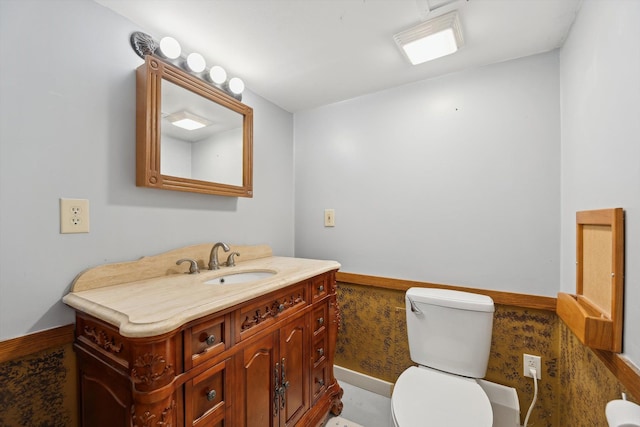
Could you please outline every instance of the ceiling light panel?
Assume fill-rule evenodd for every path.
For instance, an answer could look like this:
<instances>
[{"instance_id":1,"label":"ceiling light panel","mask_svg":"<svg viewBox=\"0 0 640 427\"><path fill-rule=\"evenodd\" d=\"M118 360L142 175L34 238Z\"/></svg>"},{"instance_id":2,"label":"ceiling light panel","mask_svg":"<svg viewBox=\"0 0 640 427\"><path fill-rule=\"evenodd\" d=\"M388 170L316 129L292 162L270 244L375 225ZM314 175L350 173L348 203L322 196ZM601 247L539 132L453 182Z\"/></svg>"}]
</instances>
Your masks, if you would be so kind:
<instances>
[{"instance_id":1,"label":"ceiling light panel","mask_svg":"<svg viewBox=\"0 0 640 427\"><path fill-rule=\"evenodd\" d=\"M169 122L173 125L186 130L194 130L202 128L209 126L212 122L206 119L191 113L187 111L183 110L176 113L171 114L166 117Z\"/></svg>"},{"instance_id":2,"label":"ceiling light panel","mask_svg":"<svg viewBox=\"0 0 640 427\"><path fill-rule=\"evenodd\" d=\"M454 11L422 23L416 26L394 35L394 40L406 58L414 65L418 64L454 53L464 45L464 41L461 29L457 11Z\"/></svg>"}]
</instances>

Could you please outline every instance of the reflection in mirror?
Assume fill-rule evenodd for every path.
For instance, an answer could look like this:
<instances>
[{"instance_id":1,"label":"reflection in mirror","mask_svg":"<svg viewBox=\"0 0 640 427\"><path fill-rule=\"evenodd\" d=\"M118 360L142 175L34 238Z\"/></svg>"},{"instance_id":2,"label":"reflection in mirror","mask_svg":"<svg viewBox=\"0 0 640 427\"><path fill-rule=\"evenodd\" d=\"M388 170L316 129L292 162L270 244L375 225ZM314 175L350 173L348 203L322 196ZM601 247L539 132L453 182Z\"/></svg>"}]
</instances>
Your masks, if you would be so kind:
<instances>
[{"instance_id":1,"label":"reflection in mirror","mask_svg":"<svg viewBox=\"0 0 640 427\"><path fill-rule=\"evenodd\" d=\"M163 79L162 84L161 159L161 174L238 186L242 186L243 144L243 136L242 131L243 119L242 115L212 102L202 96L181 88L175 84Z\"/></svg>"},{"instance_id":2,"label":"reflection in mirror","mask_svg":"<svg viewBox=\"0 0 640 427\"><path fill-rule=\"evenodd\" d=\"M146 55L145 64L137 69L136 122L136 185L146 187L240 197L252 197L253 121L253 110L217 88L152 55Z\"/></svg>"}]
</instances>

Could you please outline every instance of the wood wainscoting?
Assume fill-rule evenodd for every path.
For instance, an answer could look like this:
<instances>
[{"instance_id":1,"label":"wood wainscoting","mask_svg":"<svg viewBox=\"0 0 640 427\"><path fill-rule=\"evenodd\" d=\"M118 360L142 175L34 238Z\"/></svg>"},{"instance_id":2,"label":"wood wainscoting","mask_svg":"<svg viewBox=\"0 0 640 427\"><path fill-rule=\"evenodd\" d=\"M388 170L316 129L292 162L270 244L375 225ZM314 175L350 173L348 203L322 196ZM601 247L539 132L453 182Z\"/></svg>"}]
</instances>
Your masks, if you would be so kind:
<instances>
[{"instance_id":1,"label":"wood wainscoting","mask_svg":"<svg viewBox=\"0 0 640 427\"><path fill-rule=\"evenodd\" d=\"M627 392L630 400L640 400L640 371L621 354L591 349L582 345L564 325L556 312L556 298L407 280L338 272L336 276L338 284L338 302L343 305L343 327L338 334L338 347L336 363L349 369L392 382L411 362L406 341L406 325L404 307L404 293L411 287L443 288L489 295L497 306L494 321L494 338L487 376L488 380L515 387L519 392L521 413L523 417L531 402L532 393L530 379L522 379L522 352L542 355L548 390L542 394L533 416L541 421L538 425L564 425L563 412L579 418L589 416L594 420L604 416L603 402L620 398L620 392ZM587 384L574 384L582 380L569 375L576 370L586 370L590 368L589 372L611 372L599 377L600 391ZM586 409L572 403L570 393L592 394L593 414L579 414ZM559 407L557 402L564 402L564 406Z\"/></svg>"},{"instance_id":2,"label":"wood wainscoting","mask_svg":"<svg viewBox=\"0 0 640 427\"><path fill-rule=\"evenodd\" d=\"M389 278L350 273L338 272L336 277L338 282L348 283L385 289L397 290L405 292L412 287L437 288L448 289L469 292L490 296L496 304L508 305L523 308L527 308L556 311L556 297L550 297L481 289L449 285Z\"/></svg>"},{"instance_id":3,"label":"wood wainscoting","mask_svg":"<svg viewBox=\"0 0 640 427\"><path fill-rule=\"evenodd\" d=\"M4 341L0 341L0 363L2 363L24 357L48 349L62 346L73 343L75 324L70 324L51 329L11 339Z\"/></svg>"},{"instance_id":4,"label":"wood wainscoting","mask_svg":"<svg viewBox=\"0 0 640 427\"><path fill-rule=\"evenodd\" d=\"M7 340L0 342L0 426L44 425L55 427L74 427L78 425L76 359L72 346L75 325L71 324Z\"/></svg>"}]
</instances>

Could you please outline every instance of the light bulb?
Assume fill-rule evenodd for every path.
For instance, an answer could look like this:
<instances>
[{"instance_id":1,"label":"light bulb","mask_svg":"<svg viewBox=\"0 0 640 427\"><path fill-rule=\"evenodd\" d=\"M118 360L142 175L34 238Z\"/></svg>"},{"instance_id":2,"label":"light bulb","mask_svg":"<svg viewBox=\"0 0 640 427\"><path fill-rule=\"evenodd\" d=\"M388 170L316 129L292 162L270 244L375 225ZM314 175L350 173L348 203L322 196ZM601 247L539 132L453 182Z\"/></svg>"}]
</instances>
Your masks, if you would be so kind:
<instances>
[{"instance_id":1,"label":"light bulb","mask_svg":"<svg viewBox=\"0 0 640 427\"><path fill-rule=\"evenodd\" d=\"M221 67L216 65L217 66L214 66L210 69L209 74L211 81L217 84L221 84L225 82L227 78L227 74L225 70Z\"/></svg>"},{"instance_id":2,"label":"light bulb","mask_svg":"<svg viewBox=\"0 0 640 427\"><path fill-rule=\"evenodd\" d=\"M179 57L181 53L181 47L177 40L171 37L163 37L160 41L159 46L161 55L167 58L171 59L175 59Z\"/></svg>"},{"instance_id":3,"label":"light bulb","mask_svg":"<svg viewBox=\"0 0 640 427\"><path fill-rule=\"evenodd\" d=\"M245 87L244 83L240 78L236 77L235 77L229 80L229 89L235 94L240 94L244 91Z\"/></svg>"},{"instance_id":4,"label":"light bulb","mask_svg":"<svg viewBox=\"0 0 640 427\"><path fill-rule=\"evenodd\" d=\"M206 64L205 60L201 54L197 53L192 53L187 56L187 61L186 61L188 69L194 72L202 72L206 68Z\"/></svg>"}]
</instances>

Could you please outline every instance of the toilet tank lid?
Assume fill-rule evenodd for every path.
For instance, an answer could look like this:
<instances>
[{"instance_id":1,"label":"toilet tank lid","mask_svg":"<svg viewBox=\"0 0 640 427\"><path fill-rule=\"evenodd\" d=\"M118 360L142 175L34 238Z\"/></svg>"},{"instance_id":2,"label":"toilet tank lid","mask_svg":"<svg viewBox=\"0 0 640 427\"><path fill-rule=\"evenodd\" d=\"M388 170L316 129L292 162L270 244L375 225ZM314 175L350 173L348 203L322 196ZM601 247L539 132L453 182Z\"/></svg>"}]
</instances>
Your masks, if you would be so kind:
<instances>
[{"instance_id":1,"label":"toilet tank lid","mask_svg":"<svg viewBox=\"0 0 640 427\"><path fill-rule=\"evenodd\" d=\"M490 312L494 312L494 305L493 301L489 296L466 292L446 289L434 288L409 288L406 293L406 297L410 299L413 303L420 303L458 309L471 311Z\"/></svg>"}]
</instances>

